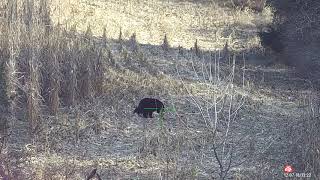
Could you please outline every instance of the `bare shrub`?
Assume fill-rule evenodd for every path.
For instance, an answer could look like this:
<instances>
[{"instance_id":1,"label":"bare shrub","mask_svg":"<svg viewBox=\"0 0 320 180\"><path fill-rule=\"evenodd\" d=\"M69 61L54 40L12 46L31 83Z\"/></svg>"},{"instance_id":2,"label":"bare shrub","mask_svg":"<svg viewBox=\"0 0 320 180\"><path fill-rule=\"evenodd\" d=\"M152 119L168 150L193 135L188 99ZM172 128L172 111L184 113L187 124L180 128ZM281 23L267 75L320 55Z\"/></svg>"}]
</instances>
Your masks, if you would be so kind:
<instances>
[{"instance_id":1,"label":"bare shrub","mask_svg":"<svg viewBox=\"0 0 320 180\"><path fill-rule=\"evenodd\" d=\"M202 76L200 81L204 84L203 90L209 98L202 97L200 88L197 93L191 89L187 88L186 89L188 93L188 102L193 106L194 106L199 115L199 118L205 126L205 130L204 139L200 146L210 146L212 150L210 152L212 157L214 157L214 162L211 162L212 170L212 178L217 178L224 179L229 177L231 169L240 165L248 161L246 152L242 152L243 148L243 144L247 142L235 132L239 118L239 113L245 102L246 96L237 93L234 81L236 64L235 66L235 55L233 61L229 69L229 73L223 76L221 76L218 64L220 63L218 58L213 59L210 63L204 61L204 62L192 65L202 67ZM196 73L197 67L193 67ZM180 71L176 73L180 75ZM207 156L204 152L203 156ZM210 56L214 58L215 56Z\"/></svg>"}]
</instances>

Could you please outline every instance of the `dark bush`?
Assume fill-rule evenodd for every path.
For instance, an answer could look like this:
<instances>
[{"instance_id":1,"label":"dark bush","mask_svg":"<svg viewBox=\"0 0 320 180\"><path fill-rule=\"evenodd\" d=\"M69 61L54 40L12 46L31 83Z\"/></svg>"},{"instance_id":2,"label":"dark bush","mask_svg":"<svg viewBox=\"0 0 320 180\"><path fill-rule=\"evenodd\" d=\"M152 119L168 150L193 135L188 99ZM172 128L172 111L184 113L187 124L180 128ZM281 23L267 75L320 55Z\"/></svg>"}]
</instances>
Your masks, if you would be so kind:
<instances>
[{"instance_id":1,"label":"dark bush","mask_svg":"<svg viewBox=\"0 0 320 180\"><path fill-rule=\"evenodd\" d=\"M272 27L271 27L267 30L269 31L260 31L258 34L260 38L261 42L261 45L264 47L270 48L273 51L277 53L279 53L283 52L284 48L284 46L281 40L281 37L279 32L277 31Z\"/></svg>"},{"instance_id":2,"label":"dark bush","mask_svg":"<svg viewBox=\"0 0 320 180\"><path fill-rule=\"evenodd\" d=\"M318 70L320 66L320 53L319 49L320 45L320 1L316 0L282 0L280 1L276 0L272 0L268 2L274 7L275 11L274 25L277 30L277 34L281 37L280 39L283 46L283 50L282 54L285 59L292 65L296 67L300 75L301 75L305 78L313 79L317 79L319 76Z\"/></svg>"}]
</instances>

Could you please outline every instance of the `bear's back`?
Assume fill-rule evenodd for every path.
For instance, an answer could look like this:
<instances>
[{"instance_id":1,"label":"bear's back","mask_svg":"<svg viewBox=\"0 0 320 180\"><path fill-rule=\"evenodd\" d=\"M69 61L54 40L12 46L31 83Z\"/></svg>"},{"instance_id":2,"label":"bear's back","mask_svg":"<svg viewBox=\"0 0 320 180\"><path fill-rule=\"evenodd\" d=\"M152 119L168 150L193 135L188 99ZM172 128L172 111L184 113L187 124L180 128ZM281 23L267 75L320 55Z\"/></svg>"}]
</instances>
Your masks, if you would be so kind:
<instances>
[{"instance_id":1,"label":"bear's back","mask_svg":"<svg viewBox=\"0 0 320 180\"><path fill-rule=\"evenodd\" d=\"M139 104L139 108L161 108L163 107L163 103L157 99L149 98L145 98L141 100Z\"/></svg>"}]
</instances>

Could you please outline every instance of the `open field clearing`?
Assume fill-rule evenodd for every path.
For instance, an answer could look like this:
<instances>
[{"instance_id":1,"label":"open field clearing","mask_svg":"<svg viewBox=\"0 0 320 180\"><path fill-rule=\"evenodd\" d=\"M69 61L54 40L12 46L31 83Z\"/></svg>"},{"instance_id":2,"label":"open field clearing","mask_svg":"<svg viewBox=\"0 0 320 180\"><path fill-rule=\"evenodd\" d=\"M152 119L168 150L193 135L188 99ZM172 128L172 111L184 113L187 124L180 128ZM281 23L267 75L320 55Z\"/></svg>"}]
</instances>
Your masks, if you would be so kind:
<instances>
[{"instance_id":1,"label":"open field clearing","mask_svg":"<svg viewBox=\"0 0 320 180\"><path fill-rule=\"evenodd\" d=\"M84 32L88 25L92 26L93 33L100 36L104 27L107 27L107 37L118 39L120 28L122 29L124 38L128 38L135 32L139 43L157 45L161 44L165 34L167 34L171 45L175 47L181 46L187 48L191 48L194 44L195 40L197 39L201 47L208 50L221 49L227 41L230 46L236 50L242 50L257 46L259 42L256 36L256 27L271 23L272 19L271 9L267 8L261 13L257 14L249 10L243 11L225 8L221 7L216 3L208 1L205 4L195 3L191 1L178 1L144 0L140 1L130 0L112 0L108 1L100 0L89 1L81 0L77 0L61 1L55 0L52 7L53 11L52 20L56 23L66 24L69 27L76 25L78 30Z\"/></svg>"}]
</instances>

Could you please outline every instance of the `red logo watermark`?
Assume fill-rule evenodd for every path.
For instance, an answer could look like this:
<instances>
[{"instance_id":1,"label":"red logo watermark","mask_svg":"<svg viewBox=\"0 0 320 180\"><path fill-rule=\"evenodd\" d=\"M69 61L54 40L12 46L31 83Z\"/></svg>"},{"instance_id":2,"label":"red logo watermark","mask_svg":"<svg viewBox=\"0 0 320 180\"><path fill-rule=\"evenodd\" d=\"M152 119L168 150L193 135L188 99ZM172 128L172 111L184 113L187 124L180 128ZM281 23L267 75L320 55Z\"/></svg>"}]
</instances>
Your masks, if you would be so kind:
<instances>
[{"instance_id":1,"label":"red logo watermark","mask_svg":"<svg viewBox=\"0 0 320 180\"><path fill-rule=\"evenodd\" d=\"M284 173L293 173L294 171L293 167L290 165L285 165L284 169Z\"/></svg>"},{"instance_id":2,"label":"red logo watermark","mask_svg":"<svg viewBox=\"0 0 320 180\"><path fill-rule=\"evenodd\" d=\"M311 178L312 176L312 174L308 172L294 172L296 171L293 167L293 166L286 164L288 165L285 165L283 170L284 174L282 174L286 177L290 177L303 178Z\"/></svg>"}]
</instances>

